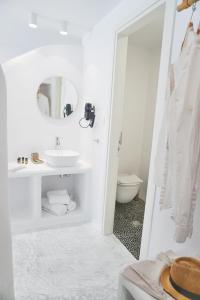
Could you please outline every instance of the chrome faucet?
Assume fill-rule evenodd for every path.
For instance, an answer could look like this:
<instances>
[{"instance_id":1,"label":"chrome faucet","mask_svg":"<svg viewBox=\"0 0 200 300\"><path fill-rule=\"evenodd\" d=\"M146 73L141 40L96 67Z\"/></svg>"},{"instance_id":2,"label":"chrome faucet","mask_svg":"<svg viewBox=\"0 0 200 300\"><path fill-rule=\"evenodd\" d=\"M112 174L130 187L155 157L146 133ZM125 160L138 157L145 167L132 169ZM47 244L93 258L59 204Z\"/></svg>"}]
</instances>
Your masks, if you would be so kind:
<instances>
[{"instance_id":1,"label":"chrome faucet","mask_svg":"<svg viewBox=\"0 0 200 300\"><path fill-rule=\"evenodd\" d=\"M57 136L56 135L56 140L55 147L56 149L61 148L61 142L62 138Z\"/></svg>"}]
</instances>

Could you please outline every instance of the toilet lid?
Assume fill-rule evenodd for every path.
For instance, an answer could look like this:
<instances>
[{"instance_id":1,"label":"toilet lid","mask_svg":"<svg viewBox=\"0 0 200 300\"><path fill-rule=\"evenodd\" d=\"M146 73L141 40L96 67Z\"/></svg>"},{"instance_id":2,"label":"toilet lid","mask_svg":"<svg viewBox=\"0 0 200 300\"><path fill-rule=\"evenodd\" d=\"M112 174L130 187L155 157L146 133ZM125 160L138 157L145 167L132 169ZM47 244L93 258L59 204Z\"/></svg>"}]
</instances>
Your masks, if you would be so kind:
<instances>
[{"instance_id":1,"label":"toilet lid","mask_svg":"<svg viewBox=\"0 0 200 300\"><path fill-rule=\"evenodd\" d=\"M118 184L136 184L141 183L144 181L140 179L140 178L133 174L120 174L118 177Z\"/></svg>"}]
</instances>

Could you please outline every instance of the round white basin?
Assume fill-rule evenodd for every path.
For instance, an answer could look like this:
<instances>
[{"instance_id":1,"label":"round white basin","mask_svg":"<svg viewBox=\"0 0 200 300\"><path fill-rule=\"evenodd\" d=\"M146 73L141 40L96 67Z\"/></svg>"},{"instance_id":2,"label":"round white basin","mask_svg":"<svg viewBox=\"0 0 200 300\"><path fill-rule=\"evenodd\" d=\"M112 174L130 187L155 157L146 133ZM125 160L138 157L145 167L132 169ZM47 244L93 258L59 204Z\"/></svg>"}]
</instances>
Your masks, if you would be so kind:
<instances>
[{"instance_id":1,"label":"round white basin","mask_svg":"<svg viewBox=\"0 0 200 300\"><path fill-rule=\"evenodd\" d=\"M44 152L44 153L46 160L47 163L52 166L59 167L70 167L74 165L78 160L80 155L81 154L77 152L72 150L48 150Z\"/></svg>"}]
</instances>

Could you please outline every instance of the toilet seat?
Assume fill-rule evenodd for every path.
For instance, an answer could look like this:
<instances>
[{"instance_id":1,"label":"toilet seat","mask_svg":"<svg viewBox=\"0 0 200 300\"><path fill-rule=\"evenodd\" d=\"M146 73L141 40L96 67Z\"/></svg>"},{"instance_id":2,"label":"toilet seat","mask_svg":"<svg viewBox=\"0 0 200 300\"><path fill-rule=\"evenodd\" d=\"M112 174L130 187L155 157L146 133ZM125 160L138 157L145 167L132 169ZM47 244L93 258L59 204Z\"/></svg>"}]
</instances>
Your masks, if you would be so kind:
<instances>
[{"instance_id":1,"label":"toilet seat","mask_svg":"<svg viewBox=\"0 0 200 300\"><path fill-rule=\"evenodd\" d=\"M130 186L137 185L143 182L143 180L142 180L134 174L120 174L118 177L118 185L123 185Z\"/></svg>"}]
</instances>

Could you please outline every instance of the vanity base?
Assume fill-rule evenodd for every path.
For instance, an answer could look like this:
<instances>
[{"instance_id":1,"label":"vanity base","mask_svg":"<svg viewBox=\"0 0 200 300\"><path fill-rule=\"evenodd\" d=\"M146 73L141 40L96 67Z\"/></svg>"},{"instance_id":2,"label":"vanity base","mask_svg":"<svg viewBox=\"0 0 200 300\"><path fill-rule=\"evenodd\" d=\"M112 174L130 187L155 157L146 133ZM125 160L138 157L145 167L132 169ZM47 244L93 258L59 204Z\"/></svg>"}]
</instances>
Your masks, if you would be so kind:
<instances>
[{"instance_id":1,"label":"vanity base","mask_svg":"<svg viewBox=\"0 0 200 300\"><path fill-rule=\"evenodd\" d=\"M12 173L9 177L9 201L11 213L11 226L13 234L22 233L50 228L54 228L62 226L71 226L90 221L91 211L91 206L89 189L90 177L90 170L89 165L79 163L79 169L76 165L74 168L51 168L43 166L37 166L33 171L28 169ZM76 202L77 206L75 210L67 213L63 216L54 216L42 210L42 197L46 197L47 191L54 190L59 190L62 189L67 189L72 200Z\"/></svg>"}]
</instances>

